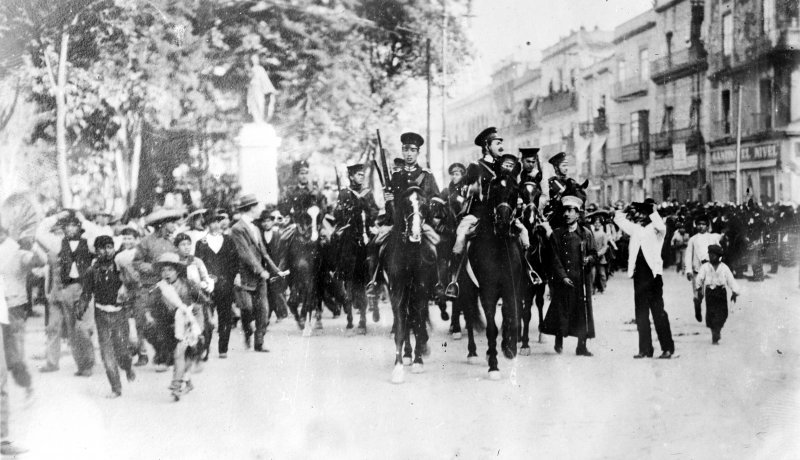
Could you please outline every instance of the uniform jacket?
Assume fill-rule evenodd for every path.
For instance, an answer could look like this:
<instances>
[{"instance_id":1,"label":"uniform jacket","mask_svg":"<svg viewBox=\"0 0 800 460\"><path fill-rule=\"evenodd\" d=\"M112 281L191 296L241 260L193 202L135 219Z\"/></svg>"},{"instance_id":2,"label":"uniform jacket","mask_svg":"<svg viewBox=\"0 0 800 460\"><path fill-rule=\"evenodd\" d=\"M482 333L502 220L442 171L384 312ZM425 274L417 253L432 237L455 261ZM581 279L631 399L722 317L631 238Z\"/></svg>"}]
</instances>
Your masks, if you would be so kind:
<instances>
[{"instance_id":1,"label":"uniform jacket","mask_svg":"<svg viewBox=\"0 0 800 460\"><path fill-rule=\"evenodd\" d=\"M296 184L289 187L286 192L278 207L280 211L283 215L289 215L293 216L297 213L303 211L304 206L300 203L311 201L315 203L324 214L326 210L327 201L322 193L314 186L310 184L303 186Z\"/></svg>"},{"instance_id":2,"label":"uniform jacket","mask_svg":"<svg viewBox=\"0 0 800 460\"><path fill-rule=\"evenodd\" d=\"M492 180L497 177L497 163L491 163L483 159L480 159L469 164L463 181L469 188L468 192L470 203L469 214L478 217L479 219L488 217L488 210L487 203L490 185Z\"/></svg>"}]
</instances>

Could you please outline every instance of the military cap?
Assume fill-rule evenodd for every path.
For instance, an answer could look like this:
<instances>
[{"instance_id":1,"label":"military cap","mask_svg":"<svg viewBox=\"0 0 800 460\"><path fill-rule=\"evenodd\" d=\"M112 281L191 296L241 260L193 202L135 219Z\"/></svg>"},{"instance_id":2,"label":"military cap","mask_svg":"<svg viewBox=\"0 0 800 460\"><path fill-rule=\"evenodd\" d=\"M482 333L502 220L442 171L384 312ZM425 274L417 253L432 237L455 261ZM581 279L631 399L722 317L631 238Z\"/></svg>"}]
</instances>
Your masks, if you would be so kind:
<instances>
[{"instance_id":1,"label":"military cap","mask_svg":"<svg viewBox=\"0 0 800 460\"><path fill-rule=\"evenodd\" d=\"M529 158L533 157L534 158L538 157L538 153L541 149L533 147L535 148L519 148L519 151L522 159Z\"/></svg>"},{"instance_id":2,"label":"military cap","mask_svg":"<svg viewBox=\"0 0 800 460\"><path fill-rule=\"evenodd\" d=\"M579 209L583 206L583 200L576 196L570 195L566 195L561 198L562 205L565 207L571 207Z\"/></svg>"},{"instance_id":3,"label":"military cap","mask_svg":"<svg viewBox=\"0 0 800 460\"><path fill-rule=\"evenodd\" d=\"M424 143L424 140L422 136L416 133L412 132L407 132L402 134L400 138L401 144L406 145L408 144L415 145L420 148Z\"/></svg>"},{"instance_id":4,"label":"military cap","mask_svg":"<svg viewBox=\"0 0 800 460\"><path fill-rule=\"evenodd\" d=\"M566 157L566 153L564 152L559 152L551 157L548 161L551 165L556 166L557 166L564 161Z\"/></svg>"},{"instance_id":5,"label":"military cap","mask_svg":"<svg viewBox=\"0 0 800 460\"><path fill-rule=\"evenodd\" d=\"M347 167L347 171L349 176L352 176L359 172L363 172L365 169L365 165L361 163L356 163L358 164L348 165Z\"/></svg>"},{"instance_id":6,"label":"military cap","mask_svg":"<svg viewBox=\"0 0 800 460\"><path fill-rule=\"evenodd\" d=\"M723 250L721 246L717 244L713 244L708 246L708 253L711 254L715 254L719 256L723 256Z\"/></svg>"},{"instance_id":7,"label":"military cap","mask_svg":"<svg viewBox=\"0 0 800 460\"><path fill-rule=\"evenodd\" d=\"M454 170L456 169L460 169L463 175L466 171L466 168L462 163L456 162L452 164L451 164L448 169L448 174L452 175Z\"/></svg>"},{"instance_id":8,"label":"military cap","mask_svg":"<svg viewBox=\"0 0 800 460\"><path fill-rule=\"evenodd\" d=\"M298 160L293 163L292 170L294 175L297 175L300 171L300 170L304 168L307 169L309 168L309 163L305 160Z\"/></svg>"},{"instance_id":9,"label":"military cap","mask_svg":"<svg viewBox=\"0 0 800 460\"><path fill-rule=\"evenodd\" d=\"M483 147L487 144L493 140L497 139L502 140L502 137L498 136L497 128L493 127L488 127L482 131L477 136L474 141L476 146Z\"/></svg>"}]
</instances>

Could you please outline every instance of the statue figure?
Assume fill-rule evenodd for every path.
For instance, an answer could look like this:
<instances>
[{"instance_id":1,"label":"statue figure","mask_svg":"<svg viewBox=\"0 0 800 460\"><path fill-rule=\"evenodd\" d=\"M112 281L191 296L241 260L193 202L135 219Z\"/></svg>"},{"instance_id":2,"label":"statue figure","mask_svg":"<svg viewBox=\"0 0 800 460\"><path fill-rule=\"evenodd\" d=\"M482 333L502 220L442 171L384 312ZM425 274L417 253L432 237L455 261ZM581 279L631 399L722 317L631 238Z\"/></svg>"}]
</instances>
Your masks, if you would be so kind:
<instances>
[{"instance_id":1,"label":"statue figure","mask_svg":"<svg viewBox=\"0 0 800 460\"><path fill-rule=\"evenodd\" d=\"M253 54L250 58L250 71L251 79L248 86L246 97L247 110L252 117L254 123L264 123L268 121L272 118L274 110L276 90L269 77L266 70L260 64L259 55Z\"/></svg>"}]
</instances>

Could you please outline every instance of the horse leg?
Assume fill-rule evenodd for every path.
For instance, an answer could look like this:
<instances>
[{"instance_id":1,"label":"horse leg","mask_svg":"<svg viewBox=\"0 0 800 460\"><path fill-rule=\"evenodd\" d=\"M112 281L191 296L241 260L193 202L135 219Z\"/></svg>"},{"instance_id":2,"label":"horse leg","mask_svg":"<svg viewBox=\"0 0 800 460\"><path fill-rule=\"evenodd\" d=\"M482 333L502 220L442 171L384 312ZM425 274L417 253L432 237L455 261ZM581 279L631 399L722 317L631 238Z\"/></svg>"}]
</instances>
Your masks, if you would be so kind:
<instances>
[{"instance_id":1,"label":"horse leg","mask_svg":"<svg viewBox=\"0 0 800 460\"><path fill-rule=\"evenodd\" d=\"M526 289L523 301L522 314L522 331L521 338L522 346L521 344L520 354L524 356L530 355L531 351L529 345L529 326L532 316L532 312L533 294L532 289Z\"/></svg>"},{"instance_id":2,"label":"horse leg","mask_svg":"<svg viewBox=\"0 0 800 460\"><path fill-rule=\"evenodd\" d=\"M345 310L347 322L346 329L350 330L354 328L353 320L352 289L353 281L346 281L346 292L349 293L347 298L344 303Z\"/></svg>"},{"instance_id":3,"label":"horse leg","mask_svg":"<svg viewBox=\"0 0 800 460\"><path fill-rule=\"evenodd\" d=\"M545 289L546 285L543 283L536 287L534 297L538 313L538 342L543 344L543 338L541 330L542 328L544 318L543 314L544 302L545 301L544 297Z\"/></svg>"},{"instance_id":4,"label":"horse leg","mask_svg":"<svg viewBox=\"0 0 800 460\"><path fill-rule=\"evenodd\" d=\"M359 313L358 333L364 335L367 333L367 327L366 314L367 302L364 284L356 281L353 285L352 297L353 299L353 308L357 309Z\"/></svg>"},{"instance_id":5,"label":"horse leg","mask_svg":"<svg viewBox=\"0 0 800 460\"><path fill-rule=\"evenodd\" d=\"M411 305L412 313L416 319L414 322L415 348L415 354L412 369L412 373L420 373L424 372L424 367L423 356L429 356L427 325L426 317L423 311L428 309L427 299L423 298L418 298L413 294L414 301Z\"/></svg>"},{"instance_id":6,"label":"horse leg","mask_svg":"<svg viewBox=\"0 0 800 460\"><path fill-rule=\"evenodd\" d=\"M396 330L394 338L396 349L395 361L391 379L392 383L398 384L404 382L404 376L403 359L402 355L404 342L408 343L407 334L407 315L403 303L405 299L402 298L398 299L393 296L393 308L393 313Z\"/></svg>"},{"instance_id":7,"label":"horse leg","mask_svg":"<svg viewBox=\"0 0 800 460\"><path fill-rule=\"evenodd\" d=\"M521 272L512 270L512 275L503 284L501 288L502 306L502 314L505 327L504 332L508 336L504 339L505 344L502 350L504 356L508 359L514 359L517 353L518 331L521 306L520 302L521 298L521 292L519 291L522 281L521 277L513 275Z\"/></svg>"},{"instance_id":8,"label":"horse leg","mask_svg":"<svg viewBox=\"0 0 800 460\"><path fill-rule=\"evenodd\" d=\"M476 345L474 337L474 325L477 324L478 309L477 300L477 293L474 292L474 288L472 286L463 290L454 305L457 303L459 310L464 312L465 322L468 338L468 363L473 364L478 363L478 358Z\"/></svg>"},{"instance_id":9,"label":"horse leg","mask_svg":"<svg viewBox=\"0 0 800 460\"><path fill-rule=\"evenodd\" d=\"M487 351L487 360L489 367L489 378L493 380L498 380L501 378L498 366L497 353L497 344L498 328L495 320L496 306L498 298L497 293L488 291L494 291L491 286L483 287L482 285L481 301L486 319L486 330L488 350Z\"/></svg>"}]
</instances>

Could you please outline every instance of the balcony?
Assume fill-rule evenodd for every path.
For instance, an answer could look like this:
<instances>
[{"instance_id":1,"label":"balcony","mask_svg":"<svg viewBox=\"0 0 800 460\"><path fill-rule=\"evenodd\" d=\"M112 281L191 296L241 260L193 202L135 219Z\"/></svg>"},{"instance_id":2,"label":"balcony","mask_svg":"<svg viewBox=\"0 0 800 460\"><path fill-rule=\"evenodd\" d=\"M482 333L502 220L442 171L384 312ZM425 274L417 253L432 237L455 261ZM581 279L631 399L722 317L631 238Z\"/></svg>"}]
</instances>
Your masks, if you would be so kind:
<instances>
[{"instance_id":1,"label":"balcony","mask_svg":"<svg viewBox=\"0 0 800 460\"><path fill-rule=\"evenodd\" d=\"M685 49L655 60L650 62L650 69L651 79L657 84L662 84L670 80L672 80L706 70L708 68L707 53L704 48L698 46Z\"/></svg>"},{"instance_id":2,"label":"balcony","mask_svg":"<svg viewBox=\"0 0 800 460\"><path fill-rule=\"evenodd\" d=\"M667 130L650 136L650 147L657 155L664 156L672 154L672 145L678 143L690 144L699 134L698 128L693 127L689 127L687 128Z\"/></svg>"},{"instance_id":3,"label":"balcony","mask_svg":"<svg viewBox=\"0 0 800 460\"><path fill-rule=\"evenodd\" d=\"M646 141L641 141L617 147L609 148L607 151L607 163L638 163L649 156L649 143Z\"/></svg>"},{"instance_id":4,"label":"balcony","mask_svg":"<svg viewBox=\"0 0 800 460\"><path fill-rule=\"evenodd\" d=\"M800 57L800 25L797 17L780 21L779 29L768 32L766 35L761 35L751 38L745 37L743 41L736 41L733 50L729 51L727 55L720 51L709 56L709 77L715 79L727 75L749 71L756 62L774 60L778 62L792 62Z\"/></svg>"},{"instance_id":5,"label":"balcony","mask_svg":"<svg viewBox=\"0 0 800 460\"><path fill-rule=\"evenodd\" d=\"M639 76L622 81L616 82L613 89L612 97L616 102L628 100L646 95L648 91L649 81L640 78Z\"/></svg>"},{"instance_id":6,"label":"balcony","mask_svg":"<svg viewBox=\"0 0 800 460\"><path fill-rule=\"evenodd\" d=\"M578 101L575 92L568 90L553 93L540 99L537 105L539 113L542 117L557 115L563 112L572 111L576 111L578 108Z\"/></svg>"},{"instance_id":7,"label":"balcony","mask_svg":"<svg viewBox=\"0 0 800 460\"><path fill-rule=\"evenodd\" d=\"M598 134L608 133L608 128L607 121L605 116L599 116L594 118L593 122L594 126L594 133Z\"/></svg>"},{"instance_id":8,"label":"balcony","mask_svg":"<svg viewBox=\"0 0 800 460\"><path fill-rule=\"evenodd\" d=\"M776 128L774 116L770 113L753 113L742 115L742 138L765 136L772 132ZM734 116L730 118L716 121L713 124L713 133L715 139L728 138L735 138L737 134L737 122Z\"/></svg>"}]
</instances>

